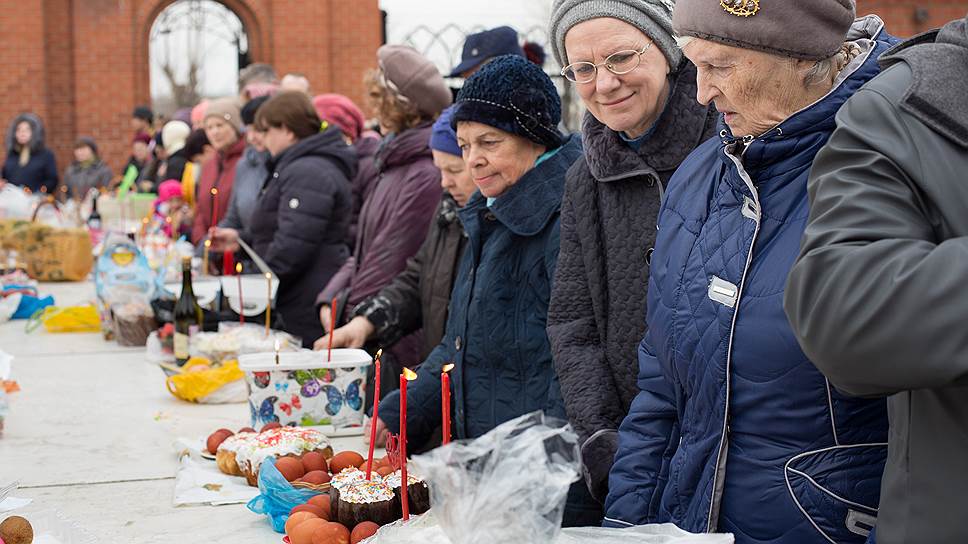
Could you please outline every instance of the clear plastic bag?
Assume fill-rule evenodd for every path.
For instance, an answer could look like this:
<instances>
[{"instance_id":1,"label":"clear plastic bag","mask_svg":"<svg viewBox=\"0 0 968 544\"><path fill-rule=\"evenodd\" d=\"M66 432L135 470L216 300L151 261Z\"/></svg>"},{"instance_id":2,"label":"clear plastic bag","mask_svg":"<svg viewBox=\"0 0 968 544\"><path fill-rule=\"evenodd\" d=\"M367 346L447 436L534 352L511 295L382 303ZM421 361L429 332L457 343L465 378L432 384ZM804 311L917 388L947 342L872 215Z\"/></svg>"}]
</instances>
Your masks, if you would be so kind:
<instances>
[{"instance_id":1,"label":"clear plastic bag","mask_svg":"<svg viewBox=\"0 0 968 544\"><path fill-rule=\"evenodd\" d=\"M293 487L281 474L275 467L275 462L274 458L268 458L259 466L258 486L261 493L256 497L247 503L247 508L253 512L269 516L273 529L280 534L284 532L284 526L292 508L307 502L313 497L320 494L319 492Z\"/></svg>"},{"instance_id":2,"label":"clear plastic bag","mask_svg":"<svg viewBox=\"0 0 968 544\"><path fill-rule=\"evenodd\" d=\"M579 479L580 455L577 437L569 425L535 412L504 423L478 439L471 441L455 442L412 459L413 472L425 478L431 490L431 504L441 528L451 541L470 544L504 542L551 543L558 536L569 486Z\"/></svg>"},{"instance_id":3,"label":"clear plastic bag","mask_svg":"<svg viewBox=\"0 0 968 544\"><path fill-rule=\"evenodd\" d=\"M525 542L531 544L733 544L734 538L727 534L690 534L668 523L619 529L592 527L559 529L569 485L578 479L579 451L576 435L568 425L535 412L505 423L476 440L455 442L414 458L410 463L414 474L424 477L430 487L432 509L426 515L413 517L406 523L399 521L383 527L366 544L490 544L496 542Z\"/></svg>"}]
</instances>

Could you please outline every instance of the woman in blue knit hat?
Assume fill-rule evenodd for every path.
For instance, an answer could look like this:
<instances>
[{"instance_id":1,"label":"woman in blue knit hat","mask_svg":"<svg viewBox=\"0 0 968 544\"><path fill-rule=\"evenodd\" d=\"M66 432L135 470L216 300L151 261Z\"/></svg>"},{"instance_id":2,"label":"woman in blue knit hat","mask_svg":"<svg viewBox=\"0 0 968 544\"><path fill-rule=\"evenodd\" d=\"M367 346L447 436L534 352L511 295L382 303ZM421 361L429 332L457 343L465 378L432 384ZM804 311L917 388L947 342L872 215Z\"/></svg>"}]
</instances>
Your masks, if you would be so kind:
<instances>
[{"instance_id":1,"label":"woman in blue knit hat","mask_svg":"<svg viewBox=\"0 0 968 544\"><path fill-rule=\"evenodd\" d=\"M415 450L425 445L441 422L441 373L443 365L451 363L453 438L477 438L504 422L537 410L562 419L566 418L545 329L551 286L559 249L559 216L566 170L582 155L579 137L563 137L557 129L562 108L555 86L541 69L520 56L507 55L495 58L467 81L460 92L453 118L462 155L478 189L458 214L469 237L451 297L450 311L443 339L419 368L418 377L410 386L407 417L408 443ZM564 514L564 525L599 524L602 514L583 483L572 486ZM399 398L393 393L380 404L380 424L398 432Z\"/></svg>"}]
</instances>

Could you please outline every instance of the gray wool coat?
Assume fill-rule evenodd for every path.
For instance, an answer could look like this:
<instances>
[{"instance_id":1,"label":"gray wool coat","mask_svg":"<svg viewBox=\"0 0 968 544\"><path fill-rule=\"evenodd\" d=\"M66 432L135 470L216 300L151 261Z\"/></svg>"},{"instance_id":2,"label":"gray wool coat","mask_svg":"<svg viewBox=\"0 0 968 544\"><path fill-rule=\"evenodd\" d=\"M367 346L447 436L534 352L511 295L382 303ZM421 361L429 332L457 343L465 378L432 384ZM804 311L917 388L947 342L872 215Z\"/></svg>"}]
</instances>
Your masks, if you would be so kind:
<instances>
[{"instance_id":1,"label":"gray wool coat","mask_svg":"<svg viewBox=\"0 0 968 544\"><path fill-rule=\"evenodd\" d=\"M651 135L636 153L619 135L588 114L583 127L584 160L576 161L567 174L561 217L561 247L549 309L547 330L568 416L581 442L585 477L593 496L603 501L607 493L608 474L617 446L617 431L637 392L637 347L644 334L649 253L655 241L661 191L679 165L694 148L714 134L718 112L696 102L696 69L687 62L678 72L666 106Z\"/></svg>"},{"instance_id":2,"label":"gray wool coat","mask_svg":"<svg viewBox=\"0 0 968 544\"><path fill-rule=\"evenodd\" d=\"M937 31L915 37L886 52L879 60L885 70L854 95L837 114L837 127L815 161L809 178L810 215L797 262L790 273L784 307L804 352L835 387L846 393L869 397L887 396L890 423L888 457L883 475L876 529L877 544L968 542L965 495L968 484L968 335L964 334L968 292L965 288L965 271L968 267L968 151L968 19L960 19Z\"/></svg>"}]
</instances>

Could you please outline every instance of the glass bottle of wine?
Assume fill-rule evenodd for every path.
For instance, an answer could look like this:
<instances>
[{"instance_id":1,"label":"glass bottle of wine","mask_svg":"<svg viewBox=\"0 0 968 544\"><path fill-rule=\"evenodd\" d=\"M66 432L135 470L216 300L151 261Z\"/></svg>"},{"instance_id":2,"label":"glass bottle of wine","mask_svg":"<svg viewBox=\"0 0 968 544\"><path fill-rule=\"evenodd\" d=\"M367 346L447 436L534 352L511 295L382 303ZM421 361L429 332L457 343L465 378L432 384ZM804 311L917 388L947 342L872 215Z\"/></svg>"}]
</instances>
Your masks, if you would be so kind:
<instances>
[{"instance_id":1,"label":"glass bottle of wine","mask_svg":"<svg viewBox=\"0 0 968 544\"><path fill-rule=\"evenodd\" d=\"M203 319L203 313L201 308L198 304L192 288L191 257L184 257L182 262L183 277L181 294L174 308L174 353L178 366L183 366L189 358L189 340L192 335L202 329Z\"/></svg>"}]
</instances>

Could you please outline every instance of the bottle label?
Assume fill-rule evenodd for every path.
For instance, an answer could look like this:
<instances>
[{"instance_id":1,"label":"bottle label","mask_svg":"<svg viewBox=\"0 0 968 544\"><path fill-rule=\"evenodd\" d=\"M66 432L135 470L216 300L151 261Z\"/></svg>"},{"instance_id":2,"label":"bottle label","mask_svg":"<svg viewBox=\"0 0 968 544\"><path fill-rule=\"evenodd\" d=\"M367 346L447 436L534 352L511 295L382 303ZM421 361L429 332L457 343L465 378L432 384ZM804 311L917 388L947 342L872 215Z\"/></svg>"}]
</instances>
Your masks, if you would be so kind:
<instances>
[{"instance_id":1,"label":"bottle label","mask_svg":"<svg viewBox=\"0 0 968 544\"><path fill-rule=\"evenodd\" d=\"M176 332L173 339L175 358L179 360L187 360L189 357L189 336L185 334Z\"/></svg>"}]
</instances>

